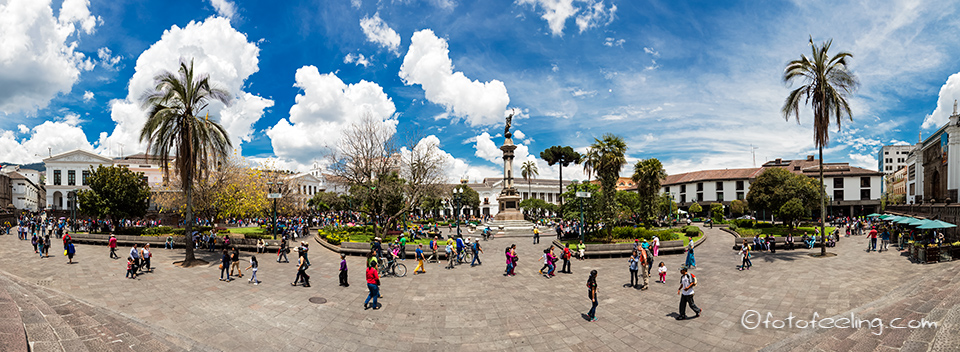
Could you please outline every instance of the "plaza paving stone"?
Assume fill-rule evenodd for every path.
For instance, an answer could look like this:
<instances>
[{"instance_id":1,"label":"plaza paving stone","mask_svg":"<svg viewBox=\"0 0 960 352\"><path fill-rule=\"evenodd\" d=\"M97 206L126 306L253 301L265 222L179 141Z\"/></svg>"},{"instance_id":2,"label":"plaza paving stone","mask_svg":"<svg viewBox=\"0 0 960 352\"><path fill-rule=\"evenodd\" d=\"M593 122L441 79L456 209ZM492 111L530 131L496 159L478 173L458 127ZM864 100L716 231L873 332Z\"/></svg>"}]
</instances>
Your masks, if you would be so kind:
<instances>
[{"instance_id":1,"label":"plaza paving stone","mask_svg":"<svg viewBox=\"0 0 960 352\"><path fill-rule=\"evenodd\" d=\"M538 274L540 252L549 245L547 235L535 246L529 238L499 238L483 243L482 266L461 265L447 271L442 264L427 264L427 274L412 276L416 261L406 259L407 278L382 278L382 310L363 310L367 291L363 277L363 258L348 256L351 287L338 287L339 256L313 243L311 251L311 288L289 286L296 272L294 263L276 263L274 254L260 255L260 286L248 284L249 273L233 282L219 282L218 255L202 251L197 254L211 263L205 267L182 269L171 264L182 257L182 250L154 249L154 271L133 280L125 279L125 260L109 260L107 247L78 245L77 264L67 265L65 256L38 259L27 241L18 241L15 236L0 236L0 286L46 302L51 307L80 307L89 313L62 312L60 321L37 321L38 315L21 312L29 341L66 349L79 339L90 350L112 350L99 339L90 338L97 327L146 350L384 351L436 351L454 348L470 351L514 350L523 351L742 351L746 350L823 351L960 351L960 261L927 265L912 264L898 251L865 253L866 238L846 237L831 251L839 255L823 259L809 257L810 249L756 254L751 271L736 271L740 259L732 249L732 236L717 229L705 229L707 238L697 249L697 305L704 309L702 317L684 321L674 320L679 300L676 291L683 254L657 257L668 266L667 284L652 283L646 292L622 286L629 281L626 258L573 260L573 274L546 279ZM782 319L791 314L799 318L857 315L860 319L927 319L939 323L936 329L887 329L875 336L876 329L745 329L740 319L748 309ZM599 270L599 322L587 322L583 317L589 308L585 284L589 270ZM517 277L504 277L503 249L516 242L520 258ZM325 297L326 304L309 303L311 297Z\"/></svg>"}]
</instances>

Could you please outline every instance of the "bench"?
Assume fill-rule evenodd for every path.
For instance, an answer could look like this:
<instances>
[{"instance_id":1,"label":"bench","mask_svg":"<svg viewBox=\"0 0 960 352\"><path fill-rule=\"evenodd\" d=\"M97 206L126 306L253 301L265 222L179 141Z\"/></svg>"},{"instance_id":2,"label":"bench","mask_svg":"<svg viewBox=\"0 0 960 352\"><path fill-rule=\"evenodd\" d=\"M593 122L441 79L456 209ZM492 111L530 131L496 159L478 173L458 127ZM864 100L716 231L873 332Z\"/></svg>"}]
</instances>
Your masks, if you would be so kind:
<instances>
[{"instance_id":1,"label":"bench","mask_svg":"<svg viewBox=\"0 0 960 352\"><path fill-rule=\"evenodd\" d=\"M372 245L368 242L342 242L339 246L333 245L316 235L315 240L323 246L335 252L343 254L366 256L370 251ZM410 259L414 258L417 247L417 244L407 244L405 247L407 258ZM444 249L445 243L438 248L437 254L438 258L446 258L446 254ZM425 245L423 249L425 257L429 258L432 254L431 250ZM384 251L388 248L388 244L383 244Z\"/></svg>"},{"instance_id":2,"label":"bench","mask_svg":"<svg viewBox=\"0 0 960 352\"><path fill-rule=\"evenodd\" d=\"M165 244L167 236L132 236L116 235L118 247L132 246L133 244L142 245L148 243L154 248L163 248ZM109 242L110 235L106 234L71 234L72 239L76 243L99 245L107 245ZM231 241L231 246L235 246L239 250L256 252L257 248L257 239L248 239L241 236L229 236ZM265 252L270 252L271 247L275 250L280 247L280 240L265 240ZM185 244L183 236L173 236L173 248L184 248ZM296 247L297 243L289 240L288 245L291 247ZM222 243L218 240L216 246L218 249L222 248ZM206 248L204 243L201 249Z\"/></svg>"},{"instance_id":3,"label":"bench","mask_svg":"<svg viewBox=\"0 0 960 352\"><path fill-rule=\"evenodd\" d=\"M753 246L753 237L735 237L733 249L738 251L741 249L743 241L746 240L749 245ZM773 237L776 248L777 249L787 250L786 238L782 237ZM794 236L794 249L807 249L805 245L802 240L802 236L798 237ZM821 243L818 241L814 243L814 248L818 248L821 247ZM766 239L762 237L761 240Z\"/></svg>"},{"instance_id":4,"label":"bench","mask_svg":"<svg viewBox=\"0 0 960 352\"><path fill-rule=\"evenodd\" d=\"M628 256L633 254L634 242L622 242L624 243L602 244L587 244L584 252L584 256L589 257L619 257ZM677 253L683 253L684 249L683 240L674 240L670 241L661 241L659 250L660 254ZM558 248L562 248L565 246L560 242L554 239L553 245ZM576 246L571 244L571 250L576 251Z\"/></svg>"}]
</instances>

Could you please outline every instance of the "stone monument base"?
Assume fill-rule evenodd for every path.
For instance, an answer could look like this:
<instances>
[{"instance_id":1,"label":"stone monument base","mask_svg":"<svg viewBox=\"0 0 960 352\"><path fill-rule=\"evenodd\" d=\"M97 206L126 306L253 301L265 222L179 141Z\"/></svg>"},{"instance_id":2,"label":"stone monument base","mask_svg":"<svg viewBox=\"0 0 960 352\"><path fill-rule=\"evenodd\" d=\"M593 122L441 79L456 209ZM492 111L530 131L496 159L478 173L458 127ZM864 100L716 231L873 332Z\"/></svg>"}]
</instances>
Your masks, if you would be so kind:
<instances>
[{"instance_id":1,"label":"stone monument base","mask_svg":"<svg viewBox=\"0 0 960 352\"><path fill-rule=\"evenodd\" d=\"M515 209L509 209L499 212L494 216L494 220L524 220L524 216L523 213Z\"/></svg>"}]
</instances>

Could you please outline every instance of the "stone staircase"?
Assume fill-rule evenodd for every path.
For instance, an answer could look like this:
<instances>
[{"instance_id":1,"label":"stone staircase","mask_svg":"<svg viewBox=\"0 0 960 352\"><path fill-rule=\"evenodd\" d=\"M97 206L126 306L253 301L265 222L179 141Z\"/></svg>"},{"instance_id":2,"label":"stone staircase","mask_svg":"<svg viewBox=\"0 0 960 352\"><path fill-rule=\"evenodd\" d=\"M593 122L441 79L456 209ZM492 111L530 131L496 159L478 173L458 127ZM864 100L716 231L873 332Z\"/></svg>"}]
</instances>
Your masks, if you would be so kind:
<instances>
[{"instance_id":1,"label":"stone staircase","mask_svg":"<svg viewBox=\"0 0 960 352\"><path fill-rule=\"evenodd\" d=\"M166 333L135 319L103 308L95 307L61 293L41 287L44 280L38 281L36 285L18 281L0 274L0 326L0 351L31 351L35 352L56 351L176 351L209 350L191 339ZM19 314L12 317L4 311L12 304ZM17 326L24 337L15 337Z\"/></svg>"},{"instance_id":2,"label":"stone staircase","mask_svg":"<svg viewBox=\"0 0 960 352\"><path fill-rule=\"evenodd\" d=\"M496 234L498 231L499 226L503 226L505 234L503 235L499 235L496 237L532 237L534 224L531 222L524 220L491 220L481 225L489 227ZM544 236L544 231L549 229L544 227L540 227L541 236Z\"/></svg>"}]
</instances>

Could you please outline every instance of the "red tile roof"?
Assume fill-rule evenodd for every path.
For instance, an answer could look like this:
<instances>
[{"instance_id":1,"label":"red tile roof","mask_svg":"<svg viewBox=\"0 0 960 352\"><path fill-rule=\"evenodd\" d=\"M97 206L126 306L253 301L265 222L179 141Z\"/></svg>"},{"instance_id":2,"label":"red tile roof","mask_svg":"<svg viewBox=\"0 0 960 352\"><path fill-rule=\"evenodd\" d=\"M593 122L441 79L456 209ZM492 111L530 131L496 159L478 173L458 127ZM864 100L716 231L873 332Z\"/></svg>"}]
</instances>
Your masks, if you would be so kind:
<instances>
[{"instance_id":1,"label":"red tile roof","mask_svg":"<svg viewBox=\"0 0 960 352\"><path fill-rule=\"evenodd\" d=\"M662 182L662 186L666 186L694 182L731 180L743 180L755 178L762 170L762 168L745 168L741 169L729 169L707 170L697 171L673 175L668 175L666 179Z\"/></svg>"}]
</instances>

